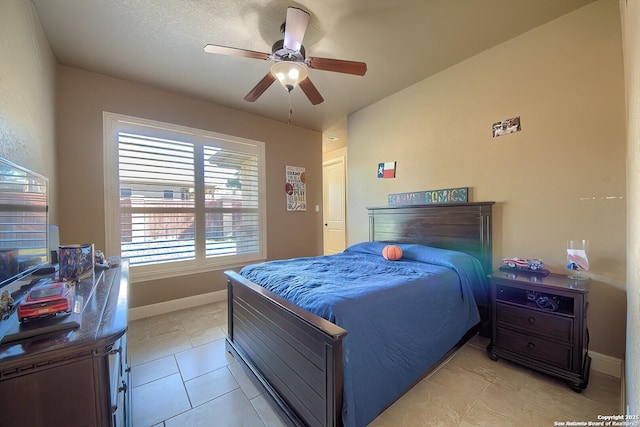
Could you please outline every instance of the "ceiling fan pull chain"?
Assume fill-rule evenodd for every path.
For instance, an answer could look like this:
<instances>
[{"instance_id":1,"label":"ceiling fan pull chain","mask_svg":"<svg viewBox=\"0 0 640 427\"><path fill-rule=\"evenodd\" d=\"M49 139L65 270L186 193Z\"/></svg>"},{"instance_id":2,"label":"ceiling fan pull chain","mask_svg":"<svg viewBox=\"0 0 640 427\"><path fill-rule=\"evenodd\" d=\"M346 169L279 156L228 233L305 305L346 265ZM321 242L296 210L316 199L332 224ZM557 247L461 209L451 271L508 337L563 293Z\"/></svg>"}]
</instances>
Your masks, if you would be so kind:
<instances>
[{"instance_id":1,"label":"ceiling fan pull chain","mask_svg":"<svg viewBox=\"0 0 640 427\"><path fill-rule=\"evenodd\" d=\"M291 125L292 111L291 94L290 90L288 93L289 107L288 125Z\"/></svg>"}]
</instances>

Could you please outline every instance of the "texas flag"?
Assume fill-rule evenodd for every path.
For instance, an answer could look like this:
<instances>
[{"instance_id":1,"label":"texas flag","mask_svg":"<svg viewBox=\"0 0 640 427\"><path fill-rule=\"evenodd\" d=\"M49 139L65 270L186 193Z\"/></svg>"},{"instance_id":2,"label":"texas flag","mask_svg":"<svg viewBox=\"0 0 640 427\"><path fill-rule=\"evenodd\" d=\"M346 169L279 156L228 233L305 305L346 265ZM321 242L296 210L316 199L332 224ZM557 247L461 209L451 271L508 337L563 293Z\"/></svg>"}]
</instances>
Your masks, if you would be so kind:
<instances>
[{"instance_id":1,"label":"texas flag","mask_svg":"<svg viewBox=\"0 0 640 427\"><path fill-rule=\"evenodd\" d=\"M384 163L379 163L378 166L378 170L377 177L380 178L395 178L395 174L396 162L386 162Z\"/></svg>"}]
</instances>

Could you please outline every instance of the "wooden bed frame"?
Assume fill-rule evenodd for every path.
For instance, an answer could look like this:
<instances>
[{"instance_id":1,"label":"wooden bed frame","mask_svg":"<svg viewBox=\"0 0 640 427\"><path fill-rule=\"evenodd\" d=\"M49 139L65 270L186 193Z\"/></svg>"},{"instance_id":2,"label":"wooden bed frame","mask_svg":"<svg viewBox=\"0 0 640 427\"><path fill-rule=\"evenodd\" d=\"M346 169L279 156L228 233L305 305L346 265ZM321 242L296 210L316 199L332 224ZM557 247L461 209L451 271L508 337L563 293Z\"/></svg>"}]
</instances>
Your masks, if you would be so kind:
<instances>
[{"instance_id":1,"label":"wooden bed frame","mask_svg":"<svg viewBox=\"0 0 640 427\"><path fill-rule=\"evenodd\" d=\"M226 341L227 350L248 367L295 425L314 426L342 426L342 341L348 331L293 304L232 271L227 271L228 293L228 335ZM478 258L487 274L492 271L491 214L493 202L478 203L369 208L370 241L406 243L414 243L466 252ZM488 307L480 307L481 317L485 323L490 319Z\"/></svg>"}]
</instances>

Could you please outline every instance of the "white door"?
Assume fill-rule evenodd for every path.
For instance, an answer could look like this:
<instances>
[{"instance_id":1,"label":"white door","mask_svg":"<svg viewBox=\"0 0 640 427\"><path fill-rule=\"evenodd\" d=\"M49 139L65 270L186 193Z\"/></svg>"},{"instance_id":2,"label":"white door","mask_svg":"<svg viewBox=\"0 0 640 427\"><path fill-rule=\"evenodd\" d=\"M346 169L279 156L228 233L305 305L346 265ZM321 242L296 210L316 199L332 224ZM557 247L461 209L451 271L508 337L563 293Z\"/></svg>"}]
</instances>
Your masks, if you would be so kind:
<instances>
[{"instance_id":1,"label":"white door","mask_svg":"<svg viewBox=\"0 0 640 427\"><path fill-rule=\"evenodd\" d=\"M346 207L345 156L323 162L323 226L324 254L328 255L341 252L346 248Z\"/></svg>"}]
</instances>

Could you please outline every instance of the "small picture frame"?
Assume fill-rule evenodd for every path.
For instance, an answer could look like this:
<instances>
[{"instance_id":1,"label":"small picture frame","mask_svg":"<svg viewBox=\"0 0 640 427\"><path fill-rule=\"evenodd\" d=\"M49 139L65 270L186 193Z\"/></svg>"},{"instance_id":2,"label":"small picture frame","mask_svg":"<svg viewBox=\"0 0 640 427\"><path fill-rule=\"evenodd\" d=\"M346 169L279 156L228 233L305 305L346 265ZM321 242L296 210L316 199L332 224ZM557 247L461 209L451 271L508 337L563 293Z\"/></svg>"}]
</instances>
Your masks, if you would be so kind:
<instances>
[{"instance_id":1,"label":"small picture frame","mask_svg":"<svg viewBox=\"0 0 640 427\"><path fill-rule=\"evenodd\" d=\"M65 281L80 280L94 275L94 244L78 244L73 245L59 246L58 251L59 273L59 279Z\"/></svg>"}]
</instances>

